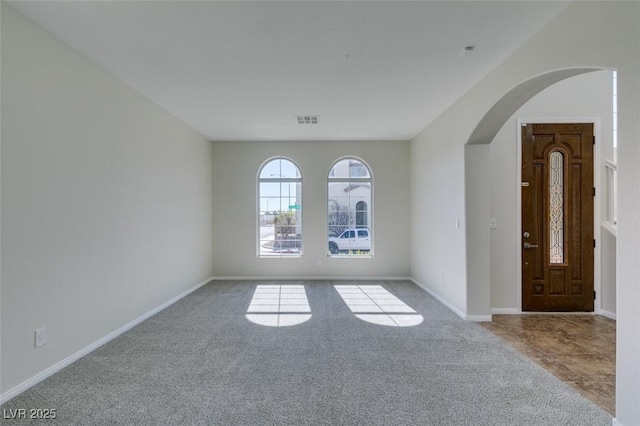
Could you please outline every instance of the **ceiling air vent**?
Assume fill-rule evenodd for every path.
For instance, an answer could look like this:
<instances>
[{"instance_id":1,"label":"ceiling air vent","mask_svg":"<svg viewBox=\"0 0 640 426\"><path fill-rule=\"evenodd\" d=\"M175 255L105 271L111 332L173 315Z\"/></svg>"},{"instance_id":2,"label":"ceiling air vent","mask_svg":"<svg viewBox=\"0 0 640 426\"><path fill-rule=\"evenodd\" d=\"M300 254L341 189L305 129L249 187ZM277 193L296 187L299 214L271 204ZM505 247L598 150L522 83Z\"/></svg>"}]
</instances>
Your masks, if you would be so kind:
<instances>
[{"instance_id":1,"label":"ceiling air vent","mask_svg":"<svg viewBox=\"0 0 640 426\"><path fill-rule=\"evenodd\" d=\"M304 124L302 125L311 124L318 124L318 116L312 115L299 115L301 116L296 116L297 118L298 124Z\"/></svg>"}]
</instances>

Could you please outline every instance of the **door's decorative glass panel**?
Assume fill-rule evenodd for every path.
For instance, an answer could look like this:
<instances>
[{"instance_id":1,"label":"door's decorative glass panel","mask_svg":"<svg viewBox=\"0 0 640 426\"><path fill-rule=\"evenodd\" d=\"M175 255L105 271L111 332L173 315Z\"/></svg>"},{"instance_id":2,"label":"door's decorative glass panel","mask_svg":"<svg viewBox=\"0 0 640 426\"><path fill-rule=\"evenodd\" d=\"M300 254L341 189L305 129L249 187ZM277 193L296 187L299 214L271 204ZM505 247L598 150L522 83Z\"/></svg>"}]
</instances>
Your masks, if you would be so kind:
<instances>
[{"instance_id":1,"label":"door's decorative glass panel","mask_svg":"<svg viewBox=\"0 0 640 426\"><path fill-rule=\"evenodd\" d=\"M549 218L550 240L550 263L555 264L564 263L564 172L563 168L564 164L564 158L562 152L554 152L550 154L549 183Z\"/></svg>"}]
</instances>

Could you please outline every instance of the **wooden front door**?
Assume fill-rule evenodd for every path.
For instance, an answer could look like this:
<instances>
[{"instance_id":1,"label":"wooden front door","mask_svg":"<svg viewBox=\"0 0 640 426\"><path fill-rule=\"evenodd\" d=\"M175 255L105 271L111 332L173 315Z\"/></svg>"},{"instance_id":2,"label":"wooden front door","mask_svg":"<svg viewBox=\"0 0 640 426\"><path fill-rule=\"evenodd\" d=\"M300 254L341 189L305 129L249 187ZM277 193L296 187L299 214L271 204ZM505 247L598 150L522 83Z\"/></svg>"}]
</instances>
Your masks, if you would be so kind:
<instances>
[{"instance_id":1,"label":"wooden front door","mask_svg":"<svg viewBox=\"0 0 640 426\"><path fill-rule=\"evenodd\" d=\"M522 278L522 310L527 311L594 311L594 275L593 202L594 198L593 173L593 124L579 123L575 124L527 124L522 127Z\"/></svg>"}]
</instances>

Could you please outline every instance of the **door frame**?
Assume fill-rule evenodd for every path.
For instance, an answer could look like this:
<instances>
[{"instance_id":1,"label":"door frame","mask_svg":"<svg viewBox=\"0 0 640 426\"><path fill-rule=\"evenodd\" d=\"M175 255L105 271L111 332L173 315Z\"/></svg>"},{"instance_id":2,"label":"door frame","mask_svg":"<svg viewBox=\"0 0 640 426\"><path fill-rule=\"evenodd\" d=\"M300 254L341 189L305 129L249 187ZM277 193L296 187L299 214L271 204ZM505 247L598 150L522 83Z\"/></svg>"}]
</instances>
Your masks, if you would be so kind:
<instances>
[{"instance_id":1,"label":"door frame","mask_svg":"<svg viewBox=\"0 0 640 426\"><path fill-rule=\"evenodd\" d=\"M594 134L596 141L593 154L593 175L596 192L594 199L594 213L593 234L597 244L594 250L594 289L596 296L594 303L594 313L598 314L602 312L601 293L601 227L597 225L602 222L601 213L601 201L603 188L601 184L602 166L601 168L601 121L599 117L561 117L557 118L543 117L518 117L516 128L517 137L516 172L516 245L520 253L522 249L522 193L521 189L522 175L522 126L526 124L544 123L557 123L561 124L578 123L591 123L594 127ZM522 311L522 256L518 254L516 261L516 286L517 308L519 313L534 313Z\"/></svg>"}]
</instances>

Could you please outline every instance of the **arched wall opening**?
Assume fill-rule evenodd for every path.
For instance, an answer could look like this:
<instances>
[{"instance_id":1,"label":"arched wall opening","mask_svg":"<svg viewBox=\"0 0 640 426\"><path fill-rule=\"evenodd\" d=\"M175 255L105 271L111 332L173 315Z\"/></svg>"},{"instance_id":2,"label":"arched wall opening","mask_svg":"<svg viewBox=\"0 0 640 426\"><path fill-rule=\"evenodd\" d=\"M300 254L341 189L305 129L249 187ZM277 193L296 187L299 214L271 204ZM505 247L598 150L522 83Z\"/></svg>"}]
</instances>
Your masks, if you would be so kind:
<instances>
[{"instance_id":1,"label":"arched wall opening","mask_svg":"<svg viewBox=\"0 0 640 426\"><path fill-rule=\"evenodd\" d=\"M640 298L640 266L637 261L640 236L640 170L637 166L640 160L640 57L637 53L640 46L640 4L636 2L572 2L562 14L481 80L410 141L411 201L411 273L415 281L462 318L470 320L490 319L490 257L487 250L490 239L488 221L490 205L481 203L489 192L473 179L474 172L488 181L490 142L499 126L516 108L515 95L522 96L521 103L555 82L597 69L616 69L618 84L618 201L617 220L618 224L616 270L617 289L616 390L616 424L633 424L640 416L640 405L636 403L640 394L640 339L637 332L640 316L637 302ZM531 85L531 91L524 90L525 85ZM472 192L479 186L478 196ZM479 208L473 208L479 199Z\"/></svg>"},{"instance_id":2,"label":"arched wall opening","mask_svg":"<svg viewBox=\"0 0 640 426\"><path fill-rule=\"evenodd\" d=\"M492 311L491 278L491 230L489 226L491 215L491 188L492 172L491 143L506 122L524 105L541 92L558 82L588 73L604 70L602 68L574 68L553 71L536 76L517 85L511 89L496 102L485 114L474 129L465 146L464 160L465 172L466 253L467 257L467 313L474 316L489 319ZM520 310L511 306L513 313ZM513 256L511 261L517 258L517 252ZM514 162L519 161L513 157Z\"/></svg>"}]
</instances>

